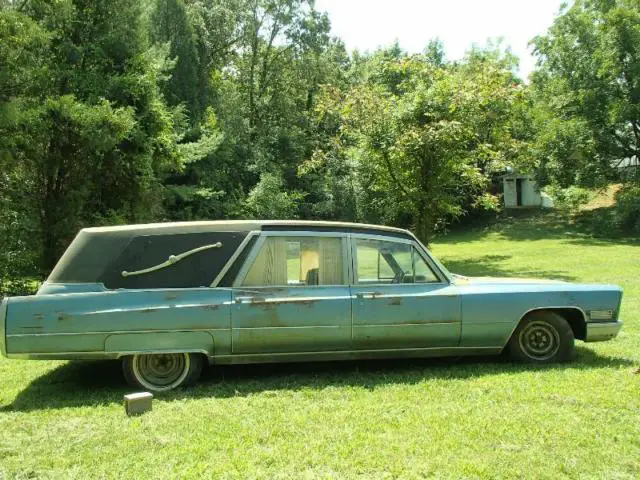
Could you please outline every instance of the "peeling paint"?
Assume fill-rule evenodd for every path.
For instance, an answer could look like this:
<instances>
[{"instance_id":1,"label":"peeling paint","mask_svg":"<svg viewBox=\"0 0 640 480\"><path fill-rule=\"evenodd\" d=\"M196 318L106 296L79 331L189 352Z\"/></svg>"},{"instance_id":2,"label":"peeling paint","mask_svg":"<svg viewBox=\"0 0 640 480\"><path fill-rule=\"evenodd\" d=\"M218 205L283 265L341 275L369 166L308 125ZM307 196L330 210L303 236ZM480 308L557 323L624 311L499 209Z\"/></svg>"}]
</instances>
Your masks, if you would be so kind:
<instances>
[{"instance_id":1,"label":"peeling paint","mask_svg":"<svg viewBox=\"0 0 640 480\"><path fill-rule=\"evenodd\" d=\"M315 304L320 300L316 299L309 299L311 298L298 299L294 298L278 300L270 300L254 298L248 305L257 306L267 309L272 309L284 305L298 305L303 306L310 307Z\"/></svg>"}]
</instances>

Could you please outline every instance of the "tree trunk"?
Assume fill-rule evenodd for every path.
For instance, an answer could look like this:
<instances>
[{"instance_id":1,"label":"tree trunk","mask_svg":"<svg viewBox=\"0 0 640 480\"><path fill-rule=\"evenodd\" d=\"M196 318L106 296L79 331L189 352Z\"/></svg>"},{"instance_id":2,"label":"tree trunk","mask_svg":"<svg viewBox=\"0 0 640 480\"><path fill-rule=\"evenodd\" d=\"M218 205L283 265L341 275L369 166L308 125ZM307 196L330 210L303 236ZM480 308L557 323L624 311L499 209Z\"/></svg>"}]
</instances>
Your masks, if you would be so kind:
<instances>
[{"instance_id":1,"label":"tree trunk","mask_svg":"<svg viewBox=\"0 0 640 480\"><path fill-rule=\"evenodd\" d=\"M426 212L426 208L421 208L414 217L414 233L419 240L426 246L429 247L429 243L433 238L433 220Z\"/></svg>"}]
</instances>

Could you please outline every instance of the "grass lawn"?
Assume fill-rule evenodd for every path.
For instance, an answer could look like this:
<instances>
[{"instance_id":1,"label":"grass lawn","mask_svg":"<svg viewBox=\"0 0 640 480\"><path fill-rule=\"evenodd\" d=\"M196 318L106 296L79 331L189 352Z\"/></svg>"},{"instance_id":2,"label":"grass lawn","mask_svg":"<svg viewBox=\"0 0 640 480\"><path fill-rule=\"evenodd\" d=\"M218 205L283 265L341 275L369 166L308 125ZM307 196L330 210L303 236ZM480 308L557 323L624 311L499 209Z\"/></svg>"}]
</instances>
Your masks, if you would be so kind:
<instances>
[{"instance_id":1,"label":"grass lawn","mask_svg":"<svg viewBox=\"0 0 640 480\"><path fill-rule=\"evenodd\" d=\"M121 397L129 391L121 378L117 362L79 363L0 360L0 477L115 478L221 477L226 478L425 478L640 478L640 374L633 373L640 367L640 241L595 239L583 235L554 215L535 215L512 219L490 228L451 234L433 244L433 251L453 271L460 274L558 278L572 281L617 283L626 289L621 314L627 325L615 341L585 346L579 341L575 360L569 364L539 368L513 364L499 357L464 360L416 360L230 367L209 370L196 388L155 399L152 412L137 418L125 417Z\"/></svg>"}]
</instances>

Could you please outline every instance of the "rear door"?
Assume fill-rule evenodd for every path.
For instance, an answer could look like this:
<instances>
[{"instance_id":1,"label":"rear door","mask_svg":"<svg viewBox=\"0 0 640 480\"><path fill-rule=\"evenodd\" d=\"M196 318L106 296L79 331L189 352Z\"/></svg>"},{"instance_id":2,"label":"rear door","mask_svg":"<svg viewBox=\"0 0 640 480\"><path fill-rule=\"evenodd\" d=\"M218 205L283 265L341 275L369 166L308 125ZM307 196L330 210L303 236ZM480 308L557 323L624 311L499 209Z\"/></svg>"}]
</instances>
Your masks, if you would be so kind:
<instances>
[{"instance_id":1,"label":"rear door","mask_svg":"<svg viewBox=\"0 0 640 480\"><path fill-rule=\"evenodd\" d=\"M347 234L314 232L263 232L234 283L232 313L232 352L238 354L298 353L343 350L349 349L351 345L351 307L350 292L347 280L350 251Z\"/></svg>"},{"instance_id":2,"label":"rear door","mask_svg":"<svg viewBox=\"0 0 640 480\"><path fill-rule=\"evenodd\" d=\"M370 235L353 234L351 238L354 278L351 290L353 301L353 344L355 349L385 349L455 347L459 343L461 323L460 300L455 288L449 285L415 242L408 239Z\"/></svg>"}]
</instances>

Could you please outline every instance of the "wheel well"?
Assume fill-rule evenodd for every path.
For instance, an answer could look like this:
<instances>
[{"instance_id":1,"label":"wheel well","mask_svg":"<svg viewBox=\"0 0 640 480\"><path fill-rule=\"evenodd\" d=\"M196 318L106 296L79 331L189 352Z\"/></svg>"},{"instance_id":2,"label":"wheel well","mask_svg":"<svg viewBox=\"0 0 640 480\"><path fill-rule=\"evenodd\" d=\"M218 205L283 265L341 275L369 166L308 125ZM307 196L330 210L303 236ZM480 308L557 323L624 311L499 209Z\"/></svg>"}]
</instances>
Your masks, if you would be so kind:
<instances>
[{"instance_id":1,"label":"wheel well","mask_svg":"<svg viewBox=\"0 0 640 480\"><path fill-rule=\"evenodd\" d=\"M586 339L586 320L583 313L580 309L572 307L557 307L555 308L541 308L527 312L520 321L521 321L533 312L548 311L555 313L565 319L573 331L574 338L581 340Z\"/></svg>"}]
</instances>

